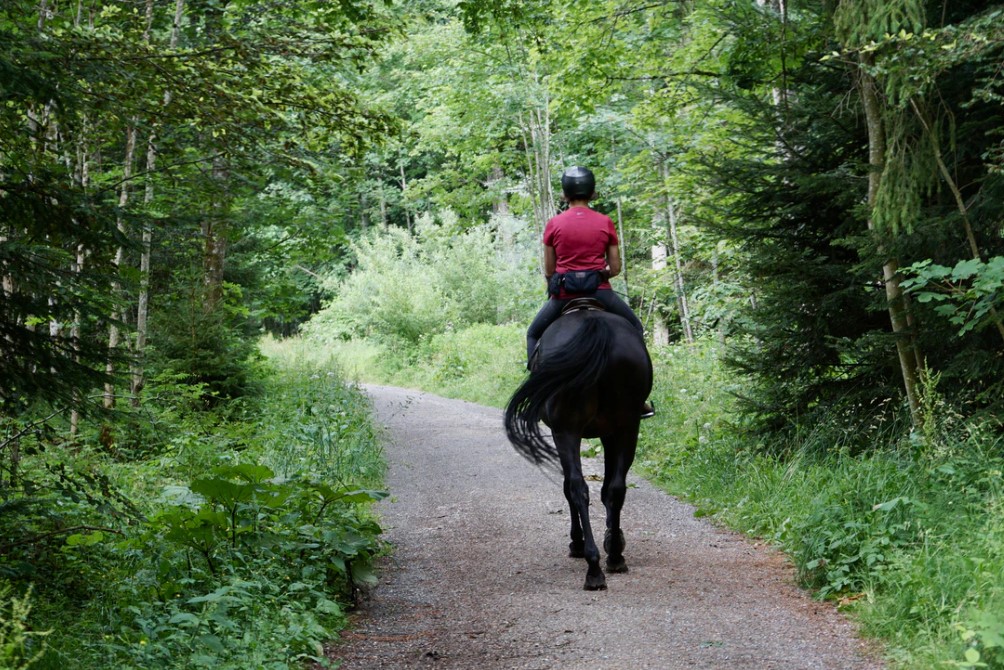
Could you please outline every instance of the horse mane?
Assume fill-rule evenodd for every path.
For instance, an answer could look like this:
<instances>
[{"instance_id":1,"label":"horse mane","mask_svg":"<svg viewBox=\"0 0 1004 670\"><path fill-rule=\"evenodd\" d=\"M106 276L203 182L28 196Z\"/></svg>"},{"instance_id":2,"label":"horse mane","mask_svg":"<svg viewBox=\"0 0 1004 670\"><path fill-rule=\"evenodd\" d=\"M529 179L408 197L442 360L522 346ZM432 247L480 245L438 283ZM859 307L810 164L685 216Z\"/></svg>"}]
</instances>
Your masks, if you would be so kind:
<instances>
[{"instance_id":1,"label":"horse mane","mask_svg":"<svg viewBox=\"0 0 1004 670\"><path fill-rule=\"evenodd\" d=\"M538 466L560 467L559 455L555 446L541 434L539 423L542 417L548 400L557 394L575 394L581 397L594 388L600 376L606 369L615 333L605 318L587 318L563 349L547 353L539 359L536 367L510 398L505 410L504 421L507 437L520 454Z\"/></svg>"}]
</instances>

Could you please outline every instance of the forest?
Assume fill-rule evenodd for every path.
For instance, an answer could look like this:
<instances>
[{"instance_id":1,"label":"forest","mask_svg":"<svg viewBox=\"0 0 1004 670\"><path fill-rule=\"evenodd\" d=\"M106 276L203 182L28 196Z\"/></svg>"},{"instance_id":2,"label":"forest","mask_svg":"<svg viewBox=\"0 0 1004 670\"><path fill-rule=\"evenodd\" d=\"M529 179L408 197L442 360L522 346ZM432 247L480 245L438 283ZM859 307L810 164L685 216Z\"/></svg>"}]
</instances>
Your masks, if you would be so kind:
<instances>
[{"instance_id":1,"label":"forest","mask_svg":"<svg viewBox=\"0 0 1004 670\"><path fill-rule=\"evenodd\" d=\"M587 165L598 177L596 208L616 221L625 270L614 285L643 320L656 368L655 418L645 424L639 461L645 475L720 523L775 544L789 555L805 588L836 603L882 644L891 667L1004 668L1004 91L1004 4L957 0L4 0L0 13L0 668L320 668L385 545L371 504L387 496L377 429L359 381L391 382L501 407L524 374L524 331L545 297L540 241L544 224L560 207L559 175L569 165Z\"/></svg>"}]
</instances>

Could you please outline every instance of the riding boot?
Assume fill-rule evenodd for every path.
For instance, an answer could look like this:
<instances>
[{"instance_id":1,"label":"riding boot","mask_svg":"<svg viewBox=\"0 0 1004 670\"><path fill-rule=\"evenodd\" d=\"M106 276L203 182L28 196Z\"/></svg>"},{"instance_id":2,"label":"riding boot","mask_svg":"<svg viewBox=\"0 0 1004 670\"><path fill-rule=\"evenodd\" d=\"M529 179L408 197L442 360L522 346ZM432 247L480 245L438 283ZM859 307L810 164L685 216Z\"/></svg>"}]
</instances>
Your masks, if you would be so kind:
<instances>
[{"instance_id":1,"label":"riding boot","mask_svg":"<svg viewBox=\"0 0 1004 670\"><path fill-rule=\"evenodd\" d=\"M528 337L527 338L527 361L526 368L528 371L532 371L535 356L537 352L537 346L538 340L535 338Z\"/></svg>"},{"instance_id":2,"label":"riding boot","mask_svg":"<svg viewBox=\"0 0 1004 670\"><path fill-rule=\"evenodd\" d=\"M655 413L654 407L650 401L645 401L642 406L641 418L644 419L654 417Z\"/></svg>"}]
</instances>

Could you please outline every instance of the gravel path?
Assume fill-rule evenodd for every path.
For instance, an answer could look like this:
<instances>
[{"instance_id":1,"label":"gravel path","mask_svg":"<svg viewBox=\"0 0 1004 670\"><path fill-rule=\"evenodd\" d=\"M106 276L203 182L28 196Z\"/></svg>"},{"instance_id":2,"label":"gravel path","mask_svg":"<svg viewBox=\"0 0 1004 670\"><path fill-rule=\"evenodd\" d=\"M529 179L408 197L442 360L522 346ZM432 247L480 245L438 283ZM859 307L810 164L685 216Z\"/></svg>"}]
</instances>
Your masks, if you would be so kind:
<instances>
[{"instance_id":1,"label":"gravel path","mask_svg":"<svg viewBox=\"0 0 1004 670\"><path fill-rule=\"evenodd\" d=\"M854 628L829 605L814 602L794 585L791 567L779 553L694 518L693 509L632 476L623 516L630 573L608 575L608 591L582 591L586 562L566 557L569 513L559 483L521 459L506 441L499 410L398 388L367 386L380 422L387 426L388 485L392 495L380 508L386 535L396 550L383 566L380 582L354 617L353 629L328 650L330 658L340 660L344 670L426 668L461 670L579 669L608 670L719 668L754 669L877 669L883 666L855 635ZM593 522L603 529L598 476L591 490ZM602 473L600 461L587 460L586 473Z\"/></svg>"}]
</instances>

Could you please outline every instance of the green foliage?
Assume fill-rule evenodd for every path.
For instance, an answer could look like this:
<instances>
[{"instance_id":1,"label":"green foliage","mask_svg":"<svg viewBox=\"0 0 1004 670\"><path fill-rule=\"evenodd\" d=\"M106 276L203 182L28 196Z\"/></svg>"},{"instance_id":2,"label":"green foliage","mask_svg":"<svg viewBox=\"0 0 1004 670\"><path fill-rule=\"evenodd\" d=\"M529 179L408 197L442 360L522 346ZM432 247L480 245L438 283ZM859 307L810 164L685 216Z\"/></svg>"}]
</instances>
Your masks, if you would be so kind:
<instances>
[{"instance_id":1,"label":"green foliage","mask_svg":"<svg viewBox=\"0 0 1004 670\"><path fill-rule=\"evenodd\" d=\"M479 324L457 331L451 331L434 336L423 342L412 358L412 364L402 367L388 378L387 382L410 387L414 386L450 397L462 398L491 406L502 407L525 374L525 325L513 324L502 326Z\"/></svg>"},{"instance_id":2,"label":"green foliage","mask_svg":"<svg viewBox=\"0 0 1004 670\"><path fill-rule=\"evenodd\" d=\"M130 425L103 433L122 442L101 446L98 434L84 436L74 452L29 448L23 459L19 489L6 489L1 515L5 540L0 546L0 572L14 583L36 582L34 627L52 628L47 651L32 668L50 668L72 663L94 668L299 667L304 661L323 662L321 645L336 634L358 589L373 583L372 561L381 550L380 529L367 509L379 498L383 465L367 402L333 367L290 363L262 379L263 395L204 409L204 387L187 388L172 377L151 380Z\"/></svg>"},{"instance_id":3,"label":"green foliage","mask_svg":"<svg viewBox=\"0 0 1004 670\"><path fill-rule=\"evenodd\" d=\"M324 262L301 249L331 247L331 235L316 245L317 229L329 229L339 168L361 155L363 145L391 133L395 122L363 100L351 74L368 61L389 26L381 6L367 2L285 2L264 8L246 1L178 4L148 2L149 15L128 1L102 0L83 7L15 1L4 3L0 18L0 267L6 299L0 307L0 328L5 333L0 368L0 401L20 411L21 405L42 401L87 410L90 389L123 379L105 372L122 371L128 362L123 345L109 353L109 328L117 328L128 345L139 318L140 293L149 290L153 323L146 339L160 349L155 373L167 369L189 373L193 382L204 381L221 397L246 392L250 346L245 328L263 320L294 322L312 308L311 297L293 296L277 279L306 262L308 273ZM285 267L268 266L258 228L281 227L294 248ZM313 211L285 218L282 201L258 197L274 186L320 201ZM149 275L140 265L148 244L153 257ZM237 306L248 311L235 319Z\"/></svg>"},{"instance_id":4,"label":"green foliage","mask_svg":"<svg viewBox=\"0 0 1004 670\"><path fill-rule=\"evenodd\" d=\"M972 331L978 331L994 323L999 323L1001 318L996 310L1004 304L1004 256L997 256L986 262L976 259L961 260L952 268L936 264L929 260L917 263L904 270L911 278L901 284L922 303L936 303L934 311L959 328L958 332L960 336Z\"/></svg>"},{"instance_id":5,"label":"green foliage","mask_svg":"<svg viewBox=\"0 0 1004 670\"><path fill-rule=\"evenodd\" d=\"M983 668L998 669L1004 667L1004 621L997 612L986 611L978 615L966 623L961 623L956 626L960 639L966 646L963 652L963 660L951 660L945 662L947 666L963 668Z\"/></svg>"},{"instance_id":6,"label":"green foliage","mask_svg":"<svg viewBox=\"0 0 1004 670\"><path fill-rule=\"evenodd\" d=\"M156 343L149 354L148 365L152 375L180 375L187 383L204 389L206 402L221 398L235 398L254 391L255 364L259 357L256 346L255 323L244 304L244 292L240 286L225 282L219 305L210 311L205 308L207 293L200 277L178 271L172 291L162 298L163 310L154 314L152 326L157 334Z\"/></svg>"}]
</instances>

